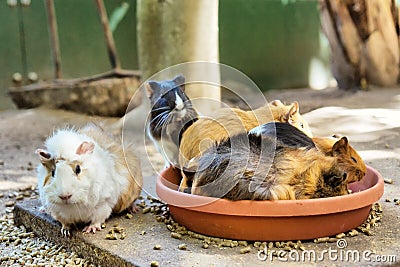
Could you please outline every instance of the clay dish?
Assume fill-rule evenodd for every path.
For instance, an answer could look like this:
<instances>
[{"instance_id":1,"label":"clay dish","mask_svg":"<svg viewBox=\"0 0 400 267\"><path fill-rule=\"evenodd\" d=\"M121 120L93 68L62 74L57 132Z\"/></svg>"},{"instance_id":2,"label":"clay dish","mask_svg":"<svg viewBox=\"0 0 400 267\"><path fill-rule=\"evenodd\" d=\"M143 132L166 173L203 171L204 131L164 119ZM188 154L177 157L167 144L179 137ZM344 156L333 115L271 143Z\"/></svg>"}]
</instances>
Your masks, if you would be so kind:
<instances>
[{"instance_id":1,"label":"clay dish","mask_svg":"<svg viewBox=\"0 0 400 267\"><path fill-rule=\"evenodd\" d=\"M345 196L303 200L253 201L248 200L236 201L187 194L177 191L178 185L181 178L179 171L171 168L164 170L157 179L156 191L161 200L167 203L174 220L192 231L210 236L240 240L259 241L292 240L306 240L321 237L330 236L350 230L362 224L368 216L372 204L380 199L383 193L384 187L383 177L372 167L367 166L367 173L361 181L349 184L349 187L353 193Z\"/></svg>"}]
</instances>

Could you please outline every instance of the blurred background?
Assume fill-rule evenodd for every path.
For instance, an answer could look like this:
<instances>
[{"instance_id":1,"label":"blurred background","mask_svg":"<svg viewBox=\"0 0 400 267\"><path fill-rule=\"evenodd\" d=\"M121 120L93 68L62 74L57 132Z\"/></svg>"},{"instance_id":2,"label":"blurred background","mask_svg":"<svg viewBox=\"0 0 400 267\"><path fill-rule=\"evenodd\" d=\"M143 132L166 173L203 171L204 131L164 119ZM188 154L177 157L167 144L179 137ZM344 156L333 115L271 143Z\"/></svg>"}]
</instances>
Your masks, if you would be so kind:
<instances>
[{"instance_id":1,"label":"blurred background","mask_svg":"<svg viewBox=\"0 0 400 267\"><path fill-rule=\"evenodd\" d=\"M329 54L329 44L321 29L317 1L283 0L220 0L218 9L219 45L219 61L240 70L247 75L263 90L286 88L302 88L307 87L321 89L334 84L330 71ZM0 110L15 107L7 94L9 88L16 85L21 86L54 79L54 71L50 44L45 1L13 0L2 0L0 4ZM54 0L62 62L62 75L64 79L69 79L88 76L108 71L110 67L103 31L94 1L68 0L70 1ZM104 0L122 69L139 70L137 42L137 35L136 0Z\"/></svg>"}]
</instances>

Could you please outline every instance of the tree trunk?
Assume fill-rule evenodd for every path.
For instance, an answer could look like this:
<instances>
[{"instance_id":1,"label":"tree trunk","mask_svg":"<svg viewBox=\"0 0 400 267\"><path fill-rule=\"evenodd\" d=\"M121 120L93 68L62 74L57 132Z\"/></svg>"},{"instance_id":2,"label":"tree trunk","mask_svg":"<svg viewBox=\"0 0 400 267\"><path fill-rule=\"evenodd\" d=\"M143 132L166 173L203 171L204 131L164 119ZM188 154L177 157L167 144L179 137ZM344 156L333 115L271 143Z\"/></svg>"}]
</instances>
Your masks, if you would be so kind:
<instances>
[{"instance_id":1,"label":"tree trunk","mask_svg":"<svg viewBox=\"0 0 400 267\"><path fill-rule=\"evenodd\" d=\"M154 0L138 0L137 5L139 66L143 74L143 80L147 79L158 72L176 64L197 61L219 63L218 28L218 1L200 0L170 0L166 1ZM218 85L214 86L205 83L187 84L188 96L193 99L198 98L210 98L216 101L194 101L195 106L202 112L209 111L219 107L220 93L220 74L218 64L192 63L181 67L188 82L201 81L205 80Z\"/></svg>"},{"instance_id":2,"label":"tree trunk","mask_svg":"<svg viewBox=\"0 0 400 267\"><path fill-rule=\"evenodd\" d=\"M364 82L380 86L391 86L397 83L399 72L399 40L396 32L397 22L393 10L396 10L393 0L320 0L319 3L322 28L329 41L332 54L332 68L333 74L338 83L339 88L349 89L366 86Z\"/></svg>"}]
</instances>

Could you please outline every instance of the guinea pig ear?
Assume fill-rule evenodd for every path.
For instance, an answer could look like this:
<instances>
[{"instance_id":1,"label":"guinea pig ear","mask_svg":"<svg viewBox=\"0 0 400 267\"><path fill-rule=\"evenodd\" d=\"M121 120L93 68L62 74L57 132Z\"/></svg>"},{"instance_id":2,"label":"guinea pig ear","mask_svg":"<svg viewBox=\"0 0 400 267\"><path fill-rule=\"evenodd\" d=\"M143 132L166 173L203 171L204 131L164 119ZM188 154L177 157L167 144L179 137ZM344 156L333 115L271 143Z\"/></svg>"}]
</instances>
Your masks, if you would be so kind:
<instances>
[{"instance_id":1,"label":"guinea pig ear","mask_svg":"<svg viewBox=\"0 0 400 267\"><path fill-rule=\"evenodd\" d=\"M333 146L332 148L332 152L334 156L341 154L346 153L348 149L348 139L345 137L343 137L337 141Z\"/></svg>"},{"instance_id":2,"label":"guinea pig ear","mask_svg":"<svg viewBox=\"0 0 400 267\"><path fill-rule=\"evenodd\" d=\"M331 137L338 139L342 138L343 136L340 134L333 134Z\"/></svg>"},{"instance_id":3,"label":"guinea pig ear","mask_svg":"<svg viewBox=\"0 0 400 267\"><path fill-rule=\"evenodd\" d=\"M79 146L76 151L76 154L79 155L93 153L94 147L95 147L94 143L86 141L83 141Z\"/></svg>"},{"instance_id":4,"label":"guinea pig ear","mask_svg":"<svg viewBox=\"0 0 400 267\"><path fill-rule=\"evenodd\" d=\"M177 84L178 85L186 84L185 83L185 77L181 74L177 75L173 80L173 82Z\"/></svg>"},{"instance_id":5,"label":"guinea pig ear","mask_svg":"<svg viewBox=\"0 0 400 267\"><path fill-rule=\"evenodd\" d=\"M51 154L47 151L42 149L37 149L35 152L35 154L39 155L40 160L42 164L46 163L52 160Z\"/></svg>"},{"instance_id":6,"label":"guinea pig ear","mask_svg":"<svg viewBox=\"0 0 400 267\"><path fill-rule=\"evenodd\" d=\"M38 149L34 152L39 155L40 161L43 166L48 170L54 170L55 166L55 162L54 159L48 151L42 149Z\"/></svg>"},{"instance_id":7,"label":"guinea pig ear","mask_svg":"<svg viewBox=\"0 0 400 267\"><path fill-rule=\"evenodd\" d=\"M272 100L274 101L270 102L270 105L275 106L283 106L283 103L279 100Z\"/></svg>"},{"instance_id":8,"label":"guinea pig ear","mask_svg":"<svg viewBox=\"0 0 400 267\"><path fill-rule=\"evenodd\" d=\"M146 96L150 99L151 99L154 93L154 91L158 91L160 88L159 83L154 81L150 81L146 83L145 82L144 88L145 86L145 90Z\"/></svg>"},{"instance_id":9,"label":"guinea pig ear","mask_svg":"<svg viewBox=\"0 0 400 267\"><path fill-rule=\"evenodd\" d=\"M181 74L180 74L174 78L173 81L176 85L180 86L180 87L184 93L185 89L185 77Z\"/></svg>"},{"instance_id":10,"label":"guinea pig ear","mask_svg":"<svg viewBox=\"0 0 400 267\"><path fill-rule=\"evenodd\" d=\"M297 101L294 101L291 106L288 112L285 116L286 121L291 122L293 122L293 116L299 113L299 105Z\"/></svg>"}]
</instances>

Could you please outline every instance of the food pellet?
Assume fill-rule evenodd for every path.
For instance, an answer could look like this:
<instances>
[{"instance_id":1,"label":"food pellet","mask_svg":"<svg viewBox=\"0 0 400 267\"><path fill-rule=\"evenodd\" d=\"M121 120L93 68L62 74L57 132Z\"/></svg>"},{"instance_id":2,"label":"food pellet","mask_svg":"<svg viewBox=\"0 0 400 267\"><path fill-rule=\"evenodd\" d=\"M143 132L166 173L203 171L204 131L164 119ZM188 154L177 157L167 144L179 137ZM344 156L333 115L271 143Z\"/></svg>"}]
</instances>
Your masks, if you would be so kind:
<instances>
[{"instance_id":1,"label":"food pellet","mask_svg":"<svg viewBox=\"0 0 400 267\"><path fill-rule=\"evenodd\" d=\"M179 246L178 244L178 249L181 250L186 250L187 249L187 245L185 244L180 244Z\"/></svg>"},{"instance_id":2,"label":"food pellet","mask_svg":"<svg viewBox=\"0 0 400 267\"><path fill-rule=\"evenodd\" d=\"M240 254L245 254L250 252L251 250L250 246L246 246L248 247L243 248L240 250Z\"/></svg>"},{"instance_id":3,"label":"food pellet","mask_svg":"<svg viewBox=\"0 0 400 267\"><path fill-rule=\"evenodd\" d=\"M386 178L385 177L384 182L388 184L393 184L394 180L393 182L393 179L388 179Z\"/></svg>"},{"instance_id":4,"label":"food pellet","mask_svg":"<svg viewBox=\"0 0 400 267\"><path fill-rule=\"evenodd\" d=\"M172 232L171 235L171 237L177 239L181 239L182 237L182 235L178 233Z\"/></svg>"}]
</instances>

